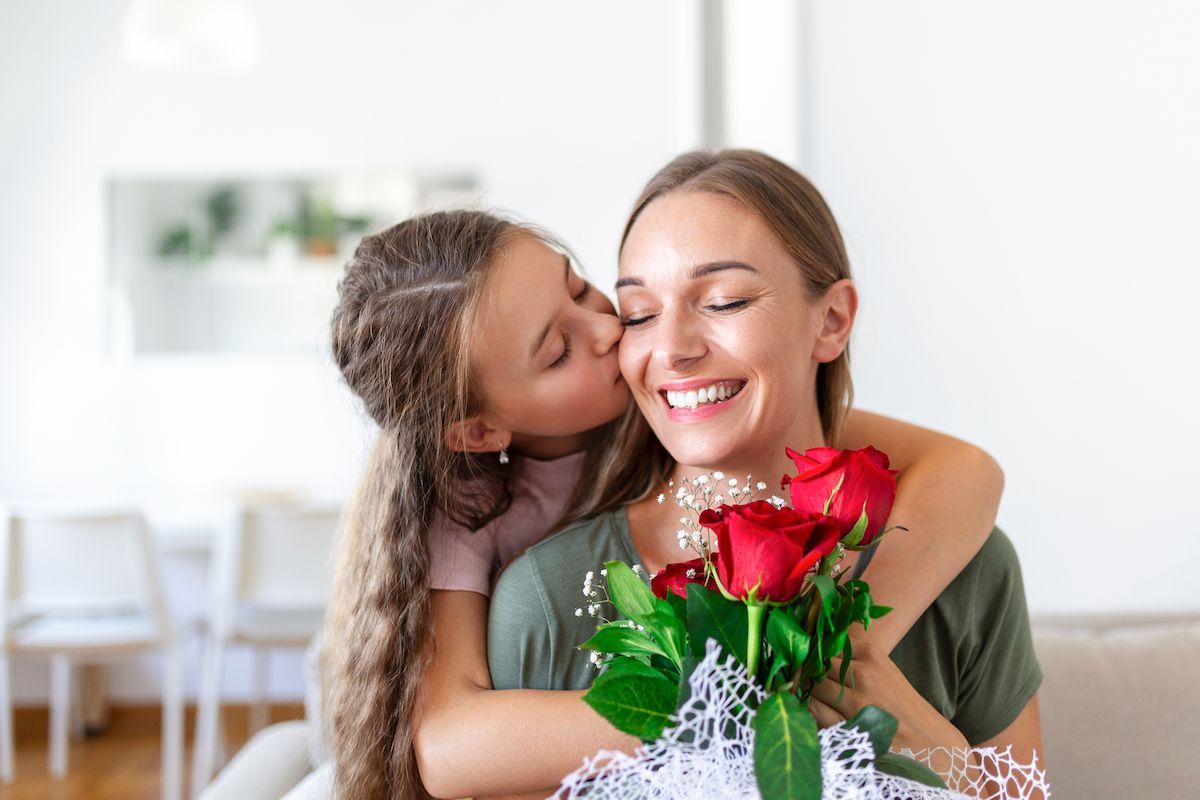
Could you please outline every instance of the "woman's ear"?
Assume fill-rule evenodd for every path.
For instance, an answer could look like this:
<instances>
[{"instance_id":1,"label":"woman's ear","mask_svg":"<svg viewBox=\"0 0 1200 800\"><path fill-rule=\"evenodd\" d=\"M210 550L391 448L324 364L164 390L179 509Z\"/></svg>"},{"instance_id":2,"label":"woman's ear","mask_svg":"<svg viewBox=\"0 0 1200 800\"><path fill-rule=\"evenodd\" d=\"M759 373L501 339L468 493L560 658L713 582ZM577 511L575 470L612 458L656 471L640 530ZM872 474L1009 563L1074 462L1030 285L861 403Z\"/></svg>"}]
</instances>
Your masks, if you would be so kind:
<instances>
[{"instance_id":1,"label":"woman's ear","mask_svg":"<svg viewBox=\"0 0 1200 800\"><path fill-rule=\"evenodd\" d=\"M506 448L511 438L510 432L490 427L480 416L473 416L450 424L445 433L445 442L448 448L457 452L496 452Z\"/></svg>"},{"instance_id":2,"label":"woman's ear","mask_svg":"<svg viewBox=\"0 0 1200 800\"><path fill-rule=\"evenodd\" d=\"M852 279L842 279L831 286L815 305L819 325L813 353L814 360L824 363L832 362L839 357L847 345L857 310L857 293Z\"/></svg>"}]
</instances>

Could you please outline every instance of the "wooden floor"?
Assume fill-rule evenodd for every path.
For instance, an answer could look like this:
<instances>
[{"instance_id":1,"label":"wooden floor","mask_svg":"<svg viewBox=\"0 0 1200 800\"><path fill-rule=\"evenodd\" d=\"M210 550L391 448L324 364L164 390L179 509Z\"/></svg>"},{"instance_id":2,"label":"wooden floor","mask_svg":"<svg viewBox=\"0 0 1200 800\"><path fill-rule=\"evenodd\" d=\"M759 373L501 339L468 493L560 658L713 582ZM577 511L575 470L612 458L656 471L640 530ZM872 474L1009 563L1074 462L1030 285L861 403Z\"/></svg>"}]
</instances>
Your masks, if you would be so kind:
<instances>
[{"instance_id":1,"label":"wooden floor","mask_svg":"<svg viewBox=\"0 0 1200 800\"><path fill-rule=\"evenodd\" d=\"M68 775L57 781L48 774L48 713L46 709L17 709L14 713L16 780L12 785L0 785L0 800L156 800L160 797L161 741L160 736L161 712L158 706L113 707L110 723L102 734L70 741ZM231 756L248 740L247 727L248 708L244 706L225 706L222 713L226 731L227 753ZM185 765L184 795L190 783L190 764L194 709L189 707L186 714ZM302 704L271 706L271 722L303 718Z\"/></svg>"}]
</instances>

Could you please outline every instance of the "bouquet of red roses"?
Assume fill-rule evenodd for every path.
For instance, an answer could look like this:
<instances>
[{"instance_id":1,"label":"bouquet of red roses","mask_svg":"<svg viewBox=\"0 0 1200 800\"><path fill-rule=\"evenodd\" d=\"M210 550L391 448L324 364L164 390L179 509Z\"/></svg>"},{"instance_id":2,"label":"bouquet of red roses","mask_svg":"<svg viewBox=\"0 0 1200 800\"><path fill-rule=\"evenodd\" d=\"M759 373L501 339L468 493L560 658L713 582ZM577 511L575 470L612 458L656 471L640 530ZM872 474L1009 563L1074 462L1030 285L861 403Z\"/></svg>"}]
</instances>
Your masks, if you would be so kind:
<instances>
[{"instance_id":1,"label":"bouquet of red roses","mask_svg":"<svg viewBox=\"0 0 1200 800\"><path fill-rule=\"evenodd\" d=\"M689 679L712 641L741 664L764 698L752 711L754 771L762 798L820 798L822 789L821 750L816 722L806 704L814 685L828 676L833 658L841 656L839 680L843 685L852 660L851 627L868 624L891 609L873 604L866 582L847 578L839 563L847 549L864 550L881 540L897 488L887 455L871 447L854 451L819 448L800 453L787 449L799 472L781 479L791 498L754 499L767 485L728 478L719 472L688 478L672 488L675 502L686 511L676 535L682 550L694 551L695 559L666 566L646 585L635 569L621 562L609 562L602 571L603 585L590 572L583 588L594 616L609 602L621 618L600 623L594 636L582 645L604 669L583 699L617 728L647 741L658 739L690 696ZM918 762L887 751L898 725L890 714L869 705L847 724L869 735L878 771L941 787L939 776Z\"/></svg>"}]
</instances>

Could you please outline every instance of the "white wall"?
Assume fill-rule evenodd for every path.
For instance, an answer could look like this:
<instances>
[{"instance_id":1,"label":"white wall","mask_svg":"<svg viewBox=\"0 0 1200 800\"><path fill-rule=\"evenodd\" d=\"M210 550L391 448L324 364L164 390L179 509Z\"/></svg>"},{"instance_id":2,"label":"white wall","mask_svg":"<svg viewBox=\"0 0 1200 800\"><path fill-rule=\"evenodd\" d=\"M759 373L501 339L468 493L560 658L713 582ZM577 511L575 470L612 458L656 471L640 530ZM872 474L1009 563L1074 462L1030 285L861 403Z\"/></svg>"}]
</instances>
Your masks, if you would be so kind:
<instances>
[{"instance_id":1,"label":"white wall","mask_svg":"<svg viewBox=\"0 0 1200 800\"><path fill-rule=\"evenodd\" d=\"M862 302L854 346L857 397L862 404L960 435L987 447L1004 466L1008 481L999 521L1019 546L1031 608L1038 611L1118 609L1200 609L1193 573L1200 567L1200 524L1192 510L1200 432L1195 410L1200 387L1196 301L1200 294L1200 145L1200 7L1186 2L1111 3L1016 0L996 4L922 0L902 3L813 1L811 159L807 167L835 210L850 248Z\"/></svg>"},{"instance_id":2,"label":"white wall","mask_svg":"<svg viewBox=\"0 0 1200 800\"><path fill-rule=\"evenodd\" d=\"M407 2L254 0L263 36L264 63L251 74L157 73L124 65L116 55L124 3L116 0L51 0L6 5L0 32L0 498L70 500L124 498L161 507L194 507L234 486L294 486L327 496L345 495L353 484L370 432L326 356L148 358L116 362L104 353L105 213L102 188L108 175L304 174L409 167L479 169L491 202L547 226L572 243L604 284L611 285L616 239L631 201L646 178L667 158L696 143L694 12L689 2L568 4L552 0ZM117 694L146 694L143 679L118 676ZM18 677L18 695L45 688ZM194 584L194 563L178 571Z\"/></svg>"}]
</instances>

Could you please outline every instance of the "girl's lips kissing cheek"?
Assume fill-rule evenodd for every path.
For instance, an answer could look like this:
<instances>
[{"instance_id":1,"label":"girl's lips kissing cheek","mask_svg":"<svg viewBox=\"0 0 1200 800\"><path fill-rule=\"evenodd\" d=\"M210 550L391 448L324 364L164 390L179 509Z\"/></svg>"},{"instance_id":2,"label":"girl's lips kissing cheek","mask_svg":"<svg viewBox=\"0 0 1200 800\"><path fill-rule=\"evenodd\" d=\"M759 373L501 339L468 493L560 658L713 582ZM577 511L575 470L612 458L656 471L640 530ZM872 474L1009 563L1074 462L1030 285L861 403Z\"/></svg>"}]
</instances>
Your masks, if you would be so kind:
<instances>
[{"instance_id":1,"label":"girl's lips kissing cheek","mask_svg":"<svg viewBox=\"0 0 1200 800\"><path fill-rule=\"evenodd\" d=\"M688 422L706 419L722 410L741 393L745 385L745 381L736 379L710 380L699 380L667 384L659 388L659 393L667 407L667 415L672 421Z\"/></svg>"}]
</instances>

